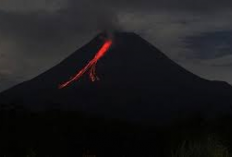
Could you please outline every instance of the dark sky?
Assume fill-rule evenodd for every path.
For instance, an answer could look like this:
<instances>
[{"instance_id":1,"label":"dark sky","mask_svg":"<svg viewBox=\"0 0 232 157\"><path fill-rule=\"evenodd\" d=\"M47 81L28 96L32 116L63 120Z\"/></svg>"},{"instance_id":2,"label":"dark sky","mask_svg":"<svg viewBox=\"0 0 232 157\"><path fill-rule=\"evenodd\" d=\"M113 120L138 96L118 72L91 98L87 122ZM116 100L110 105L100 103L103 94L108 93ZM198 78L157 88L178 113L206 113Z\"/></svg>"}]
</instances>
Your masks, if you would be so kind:
<instances>
[{"instance_id":1,"label":"dark sky","mask_svg":"<svg viewBox=\"0 0 232 157\"><path fill-rule=\"evenodd\" d=\"M99 32L106 29L129 31L134 31L163 51L166 55L191 71L205 78L223 80L232 83L232 0L132 0L92 0L0 0L0 91L5 89L22 81L32 78L53 66L69 55L78 48L91 39Z\"/></svg>"}]
</instances>

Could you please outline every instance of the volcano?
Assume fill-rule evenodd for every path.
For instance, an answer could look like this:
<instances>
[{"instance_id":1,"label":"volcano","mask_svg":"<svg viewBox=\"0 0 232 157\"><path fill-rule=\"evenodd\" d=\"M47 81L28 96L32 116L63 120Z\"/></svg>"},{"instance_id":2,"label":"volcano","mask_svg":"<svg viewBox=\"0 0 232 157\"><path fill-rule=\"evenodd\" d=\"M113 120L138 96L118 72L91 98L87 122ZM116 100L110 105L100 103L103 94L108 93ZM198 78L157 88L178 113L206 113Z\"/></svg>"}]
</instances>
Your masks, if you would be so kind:
<instances>
[{"instance_id":1,"label":"volcano","mask_svg":"<svg viewBox=\"0 0 232 157\"><path fill-rule=\"evenodd\" d=\"M107 117L139 122L146 122L154 124L170 124L174 122L183 121L196 118L201 118L205 120L209 120L225 116L232 115L231 104L232 106L232 88L228 83L220 81L210 81L199 77L188 71L177 64L155 47L135 33L116 32L113 36L112 43L107 49L102 57L92 67L89 74L86 72L63 88L58 87L66 81L72 80L74 76L89 64L103 46L106 41L107 36L105 33L101 33L88 43L57 65L49 70L34 78L5 91L0 94L0 104L20 104L34 110L45 110L54 106L66 110L75 110L82 111L89 114L99 115ZM93 77L101 79L93 82L89 78L91 73L98 76Z\"/></svg>"}]
</instances>

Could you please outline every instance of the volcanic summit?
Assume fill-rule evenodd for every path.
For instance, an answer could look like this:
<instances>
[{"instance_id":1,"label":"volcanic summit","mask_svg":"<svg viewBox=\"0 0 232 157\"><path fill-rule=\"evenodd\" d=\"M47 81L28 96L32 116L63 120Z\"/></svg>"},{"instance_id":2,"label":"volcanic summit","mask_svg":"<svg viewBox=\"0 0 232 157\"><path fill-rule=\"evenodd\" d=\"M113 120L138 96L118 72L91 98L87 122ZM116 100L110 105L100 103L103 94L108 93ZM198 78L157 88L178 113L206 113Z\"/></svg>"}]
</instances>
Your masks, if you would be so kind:
<instances>
[{"instance_id":1,"label":"volcanic summit","mask_svg":"<svg viewBox=\"0 0 232 157\"><path fill-rule=\"evenodd\" d=\"M20 103L31 109L39 110L48 108L52 105L58 105L61 109L76 110L80 110L89 114L95 114L107 117L124 119L129 121L144 122L151 122L155 124L163 124L195 118L202 118L206 120L214 119L223 116L232 114L231 106L232 104L232 87L225 82L219 81L210 81L199 77L183 68L170 59L158 49L135 33L116 32L113 36L112 42L97 61L93 61L97 54L104 46L107 36L103 33L99 34L92 40L60 63L49 70L30 80L22 83L0 94L0 102L5 104ZM71 80L63 89L58 86L68 81Z\"/></svg>"}]
</instances>

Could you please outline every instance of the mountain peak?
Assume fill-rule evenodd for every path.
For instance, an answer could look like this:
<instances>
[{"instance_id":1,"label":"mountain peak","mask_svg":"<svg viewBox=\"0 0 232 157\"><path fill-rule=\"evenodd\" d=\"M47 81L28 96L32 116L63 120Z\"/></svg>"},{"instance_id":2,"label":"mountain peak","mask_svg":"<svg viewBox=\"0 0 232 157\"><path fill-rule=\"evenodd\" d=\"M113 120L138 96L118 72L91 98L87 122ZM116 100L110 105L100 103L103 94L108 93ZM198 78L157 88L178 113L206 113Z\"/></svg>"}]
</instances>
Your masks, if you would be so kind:
<instances>
[{"instance_id":1,"label":"mountain peak","mask_svg":"<svg viewBox=\"0 0 232 157\"><path fill-rule=\"evenodd\" d=\"M122 32L119 31L112 33L116 36L121 36L134 37L141 37L139 35L134 32Z\"/></svg>"},{"instance_id":2,"label":"mountain peak","mask_svg":"<svg viewBox=\"0 0 232 157\"><path fill-rule=\"evenodd\" d=\"M128 38L132 39L135 38L133 39L137 38L138 40L138 38L142 39L139 35L133 32L127 32L119 31L116 31L112 32L103 32L99 33L96 37L97 39L101 38L99 39L106 39L106 38L114 40L112 39L130 39Z\"/></svg>"},{"instance_id":3,"label":"mountain peak","mask_svg":"<svg viewBox=\"0 0 232 157\"><path fill-rule=\"evenodd\" d=\"M132 36L140 36L134 32L119 31L115 31L111 32L104 31L102 32L101 32L97 35L99 36L104 35L102 36L110 35L117 36L117 35Z\"/></svg>"}]
</instances>

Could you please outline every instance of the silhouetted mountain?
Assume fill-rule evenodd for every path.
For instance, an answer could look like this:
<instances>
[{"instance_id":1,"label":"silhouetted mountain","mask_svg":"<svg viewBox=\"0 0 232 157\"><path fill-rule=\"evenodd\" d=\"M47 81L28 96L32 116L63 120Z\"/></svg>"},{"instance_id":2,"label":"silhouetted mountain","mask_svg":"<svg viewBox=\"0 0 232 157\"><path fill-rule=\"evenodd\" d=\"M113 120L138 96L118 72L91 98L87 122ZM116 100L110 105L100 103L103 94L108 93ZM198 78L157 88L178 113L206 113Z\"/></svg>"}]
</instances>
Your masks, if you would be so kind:
<instances>
[{"instance_id":1,"label":"silhouetted mountain","mask_svg":"<svg viewBox=\"0 0 232 157\"><path fill-rule=\"evenodd\" d=\"M73 109L87 113L97 114L112 118L117 118L139 122L157 124L169 124L172 122L179 122L191 119L199 118L207 121L216 118L232 115L231 104L232 106L232 87L225 82L205 80L197 76L186 70L171 60L159 50L136 34L132 33L124 33L118 32L114 34L113 45L104 57L97 63L97 73L101 80L93 83L89 79L87 74L79 80L64 89L58 89L58 85L67 80L86 65L104 43L103 34L100 34L87 44L75 52L59 64L35 78L18 85L0 94L0 103L9 104L20 103L32 109L45 109L54 107L71 110Z\"/></svg>"}]
</instances>

